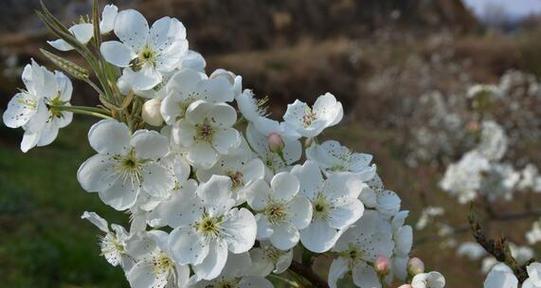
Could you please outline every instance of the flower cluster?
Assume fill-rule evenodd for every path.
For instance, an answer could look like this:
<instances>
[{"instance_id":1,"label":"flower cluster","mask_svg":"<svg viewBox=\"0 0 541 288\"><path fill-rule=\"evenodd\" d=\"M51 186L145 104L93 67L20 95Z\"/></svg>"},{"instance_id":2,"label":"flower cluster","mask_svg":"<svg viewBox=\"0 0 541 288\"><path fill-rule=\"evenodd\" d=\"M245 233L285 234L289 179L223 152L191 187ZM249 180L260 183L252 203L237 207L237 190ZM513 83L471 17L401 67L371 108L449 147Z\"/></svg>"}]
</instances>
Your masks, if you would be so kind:
<instances>
[{"instance_id":1,"label":"flower cluster","mask_svg":"<svg viewBox=\"0 0 541 288\"><path fill-rule=\"evenodd\" d=\"M445 279L437 272L424 273L424 266L419 259L409 257L412 246L412 228L404 223L409 211L401 210L400 196L384 187L369 154L357 153L333 140L319 142L317 137L326 129L340 123L344 113L342 105L330 92L319 96L312 106L297 99L289 105L281 121L271 119L266 111L264 99L258 99L251 90L242 88L242 77L220 68L207 76L204 59L196 52L189 50L185 26L176 18L164 17L150 25L141 13L131 9L119 11L114 5L107 5L100 17L95 3L92 20L68 28L61 26L45 9L40 15L48 26L60 39L48 43L60 51L76 50L85 58L101 85L93 83L86 69L50 52L43 53L67 73L90 84L99 94L101 105L97 107L70 106L71 82L61 71L53 73L33 62L24 69L23 78L26 88L12 99L3 118L8 127L21 127L26 131L20 148L24 151L51 143L56 137L59 129L70 124L73 112L104 118L92 126L87 134L89 143L96 153L79 166L77 178L84 191L96 193L105 204L118 211L129 211L132 223L129 229L108 222L92 211L82 215L104 233L100 243L101 252L112 266L121 266L131 287L273 287L267 276L287 271L293 260L293 247L303 247L310 258L322 253L335 256L329 271L328 286L335 287L349 275L357 287L381 287L396 280L411 282L408 287L444 287Z\"/></svg>"}]
</instances>

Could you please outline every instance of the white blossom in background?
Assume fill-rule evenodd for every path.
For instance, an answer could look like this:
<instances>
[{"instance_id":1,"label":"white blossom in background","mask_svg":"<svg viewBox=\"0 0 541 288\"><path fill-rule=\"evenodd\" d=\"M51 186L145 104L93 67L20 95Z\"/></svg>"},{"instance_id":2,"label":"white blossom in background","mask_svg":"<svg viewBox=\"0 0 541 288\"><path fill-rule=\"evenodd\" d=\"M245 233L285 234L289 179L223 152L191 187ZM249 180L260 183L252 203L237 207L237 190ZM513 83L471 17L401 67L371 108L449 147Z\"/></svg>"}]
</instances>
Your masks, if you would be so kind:
<instances>
[{"instance_id":1,"label":"white blossom in background","mask_svg":"<svg viewBox=\"0 0 541 288\"><path fill-rule=\"evenodd\" d=\"M254 248L250 251L250 255L252 260L252 264L250 270L250 275L258 275L264 277L272 273L280 274L286 271L289 267L293 259L293 253L292 249L285 251L276 248L268 241L263 240L259 242L261 247Z\"/></svg>"},{"instance_id":2,"label":"white blossom in background","mask_svg":"<svg viewBox=\"0 0 541 288\"><path fill-rule=\"evenodd\" d=\"M20 147L24 153L36 146L45 146L53 142L56 138L60 128L64 128L72 122L73 113L59 110L53 106L69 106L73 88L70 79L61 72L56 71L53 73L38 64L32 58L32 63L25 66L22 76L26 89L16 94L9 102L6 110L3 114L3 120L6 126L12 128L22 127L25 132Z\"/></svg>"},{"instance_id":3,"label":"white blossom in background","mask_svg":"<svg viewBox=\"0 0 541 288\"><path fill-rule=\"evenodd\" d=\"M504 156L507 149L508 144L508 140L504 130L500 125L493 121L483 121L481 129L480 141L475 149L489 160L494 161L498 161Z\"/></svg>"},{"instance_id":4,"label":"white blossom in background","mask_svg":"<svg viewBox=\"0 0 541 288\"><path fill-rule=\"evenodd\" d=\"M444 209L441 207L431 207L431 206L423 209L419 218L415 226L416 230L423 230L435 217L440 216L444 214Z\"/></svg>"},{"instance_id":5,"label":"white blossom in background","mask_svg":"<svg viewBox=\"0 0 541 288\"><path fill-rule=\"evenodd\" d=\"M332 94L327 93L324 95L319 96L313 106L314 107L309 107L306 103L296 100L293 104L289 104L286 112L283 117L286 123L302 136L310 138L319 135L325 128L333 126L337 124L342 120L343 114L342 104L336 100Z\"/></svg>"},{"instance_id":6,"label":"white blossom in background","mask_svg":"<svg viewBox=\"0 0 541 288\"><path fill-rule=\"evenodd\" d=\"M533 221L531 229L526 233L525 237L530 245L532 245L536 243L541 241L541 220L538 220L534 222Z\"/></svg>"},{"instance_id":7,"label":"white blossom in background","mask_svg":"<svg viewBox=\"0 0 541 288\"><path fill-rule=\"evenodd\" d=\"M441 188L457 198L460 203L466 203L476 198L478 191L481 187L483 179L482 175L490 169L490 163L486 158L476 151L472 151L467 153L456 163L449 165L442 180L440 182L440 186Z\"/></svg>"},{"instance_id":8,"label":"white blossom in background","mask_svg":"<svg viewBox=\"0 0 541 288\"><path fill-rule=\"evenodd\" d=\"M182 23L175 18L165 17L155 21L150 29L147 21L142 14L135 10L129 9L118 13L115 20L114 33L120 41L113 40L101 43L100 50L105 60L114 65L123 68L122 80L135 90L145 90L153 88L162 81L164 74L172 72L179 64L188 49L188 43L186 39L186 30Z\"/></svg>"},{"instance_id":9,"label":"white blossom in background","mask_svg":"<svg viewBox=\"0 0 541 288\"><path fill-rule=\"evenodd\" d=\"M457 252L460 256L465 256L469 258L471 260L478 260L485 256L487 253L483 247L479 244L476 242L464 242L458 247Z\"/></svg>"}]
</instances>

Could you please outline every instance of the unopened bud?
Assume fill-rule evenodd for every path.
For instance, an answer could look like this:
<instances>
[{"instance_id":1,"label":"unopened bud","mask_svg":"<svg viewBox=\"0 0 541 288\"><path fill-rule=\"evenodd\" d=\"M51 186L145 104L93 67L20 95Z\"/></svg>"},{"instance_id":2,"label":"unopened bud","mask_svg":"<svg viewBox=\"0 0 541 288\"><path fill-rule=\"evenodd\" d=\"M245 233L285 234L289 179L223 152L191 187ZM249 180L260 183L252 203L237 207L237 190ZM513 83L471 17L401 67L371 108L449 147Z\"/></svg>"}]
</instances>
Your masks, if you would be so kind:
<instances>
[{"instance_id":1,"label":"unopened bud","mask_svg":"<svg viewBox=\"0 0 541 288\"><path fill-rule=\"evenodd\" d=\"M270 133L267 137L267 139L270 151L277 153L281 151L284 147L284 143L282 138L279 134L272 132L274 133Z\"/></svg>"},{"instance_id":2,"label":"unopened bud","mask_svg":"<svg viewBox=\"0 0 541 288\"><path fill-rule=\"evenodd\" d=\"M422 260L417 257L412 257L408 262L408 267L407 265L408 273L413 276L424 272L425 268L425 266Z\"/></svg>"},{"instance_id":3,"label":"unopened bud","mask_svg":"<svg viewBox=\"0 0 541 288\"><path fill-rule=\"evenodd\" d=\"M374 267L376 271L379 275L384 275L388 274L390 265L390 262L388 258L384 256L378 256L375 261L374 263Z\"/></svg>"},{"instance_id":4,"label":"unopened bud","mask_svg":"<svg viewBox=\"0 0 541 288\"><path fill-rule=\"evenodd\" d=\"M157 99L150 99L143 104L142 111L142 117L144 121L150 125L155 126L160 126L162 125L164 120L160 112L161 100Z\"/></svg>"}]
</instances>

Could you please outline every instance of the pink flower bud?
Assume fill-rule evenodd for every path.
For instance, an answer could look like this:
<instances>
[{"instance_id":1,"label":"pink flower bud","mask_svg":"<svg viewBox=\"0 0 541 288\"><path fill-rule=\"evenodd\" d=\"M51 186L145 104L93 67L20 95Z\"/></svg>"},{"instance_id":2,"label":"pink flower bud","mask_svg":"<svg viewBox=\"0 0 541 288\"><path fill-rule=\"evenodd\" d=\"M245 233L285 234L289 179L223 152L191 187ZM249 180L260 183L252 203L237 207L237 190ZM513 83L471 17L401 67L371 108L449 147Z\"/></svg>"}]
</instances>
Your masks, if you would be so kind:
<instances>
[{"instance_id":1,"label":"pink flower bud","mask_svg":"<svg viewBox=\"0 0 541 288\"><path fill-rule=\"evenodd\" d=\"M276 153L281 151L284 147L284 143L281 136L279 134L272 132L274 133L270 133L267 137L268 144L271 151Z\"/></svg>"},{"instance_id":2,"label":"pink flower bud","mask_svg":"<svg viewBox=\"0 0 541 288\"><path fill-rule=\"evenodd\" d=\"M375 261L374 264L374 268L379 275L385 275L389 272L390 262L388 258L384 256L378 256Z\"/></svg>"},{"instance_id":3,"label":"pink flower bud","mask_svg":"<svg viewBox=\"0 0 541 288\"><path fill-rule=\"evenodd\" d=\"M417 257L412 257L408 262L408 267L407 265L408 273L413 276L424 272L425 268L425 266L422 260Z\"/></svg>"},{"instance_id":4,"label":"pink flower bud","mask_svg":"<svg viewBox=\"0 0 541 288\"><path fill-rule=\"evenodd\" d=\"M161 102L159 99L150 99L143 104L142 111L142 115L141 115L144 121L150 125L155 126L161 126L164 120L162 117L160 110Z\"/></svg>"}]
</instances>

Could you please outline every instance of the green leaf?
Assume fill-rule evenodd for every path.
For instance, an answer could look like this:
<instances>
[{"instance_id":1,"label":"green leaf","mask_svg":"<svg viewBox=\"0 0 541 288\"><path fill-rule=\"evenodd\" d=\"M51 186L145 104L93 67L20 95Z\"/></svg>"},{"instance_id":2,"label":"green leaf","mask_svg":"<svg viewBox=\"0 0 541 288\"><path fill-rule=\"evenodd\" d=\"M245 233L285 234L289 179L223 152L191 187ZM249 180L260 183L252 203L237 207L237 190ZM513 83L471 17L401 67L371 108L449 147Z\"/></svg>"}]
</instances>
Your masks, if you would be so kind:
<instances>
[{"instance_id":1,"label":"green leaf","mask_svg":"<svg viewBox=\"0 0 541 288\"><path fill-rule=\"evenodd\" d=\"M85 81L89 79L89 71L84 68L72 62L50 52L44 49L40 49L41 53L46 57L53 63L61 69L73 77L77 79Z\"/></svg>"}]
</instances>

